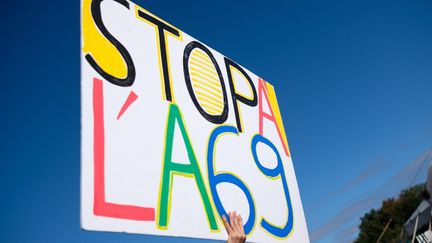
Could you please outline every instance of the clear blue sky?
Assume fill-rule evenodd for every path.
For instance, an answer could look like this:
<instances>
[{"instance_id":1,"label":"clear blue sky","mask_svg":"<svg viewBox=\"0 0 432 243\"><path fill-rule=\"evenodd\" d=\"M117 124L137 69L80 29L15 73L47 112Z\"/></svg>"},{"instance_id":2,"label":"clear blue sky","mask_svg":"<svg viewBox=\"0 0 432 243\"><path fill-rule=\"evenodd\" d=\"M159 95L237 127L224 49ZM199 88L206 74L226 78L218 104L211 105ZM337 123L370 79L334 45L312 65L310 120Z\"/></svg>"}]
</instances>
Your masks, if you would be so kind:
<instances>
[{"instance_id":1,"label":"clear blue sky","mask_svg":"<svg viewBox=\"0 0 432 243\"><path fill-rule=\"evenodd\" d=\"M383 198L396 195L401 189L410 185L428 153L432 143L432 0L296 1L150 1L140 0L135 2L178 27L185 32L224 54L275 85L293 157L311 239L315 242L348 242L356 236L359 217L373 207L378 207ZM0 242L177 242L184 243L203 242L198 240L98 232L87 232L80 229L79 210L80 190L80 7L78 1L25 1L4 1L1 10L1 96L0 177L1 199ZM426 172L423 168L414 183L424 181Z\"/></svg>"}]
</instances>

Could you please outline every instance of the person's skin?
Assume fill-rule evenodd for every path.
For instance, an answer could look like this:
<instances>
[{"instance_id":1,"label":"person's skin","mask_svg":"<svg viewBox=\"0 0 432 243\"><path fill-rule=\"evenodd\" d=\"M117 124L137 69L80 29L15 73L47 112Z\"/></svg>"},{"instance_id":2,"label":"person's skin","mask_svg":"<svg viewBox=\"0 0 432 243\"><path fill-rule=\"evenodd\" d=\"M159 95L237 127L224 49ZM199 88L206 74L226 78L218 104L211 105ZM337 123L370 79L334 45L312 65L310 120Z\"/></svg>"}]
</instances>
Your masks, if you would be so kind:
<instances>
[{"instance_id":1,"label":"person's skin","mask_svg":"<svg viewBox=\"0 0 432 243\"><path fill-rule=\"evenodd\" d=\"M243 222L241 216L236 214L235 210L234 212L229 212L229 223L225 215L222 216L223 222L225 227L228 234L228 238L226 242L227 243L244 243L246 239L246 236L244 232Z\"/></svg>"}]
</instances>

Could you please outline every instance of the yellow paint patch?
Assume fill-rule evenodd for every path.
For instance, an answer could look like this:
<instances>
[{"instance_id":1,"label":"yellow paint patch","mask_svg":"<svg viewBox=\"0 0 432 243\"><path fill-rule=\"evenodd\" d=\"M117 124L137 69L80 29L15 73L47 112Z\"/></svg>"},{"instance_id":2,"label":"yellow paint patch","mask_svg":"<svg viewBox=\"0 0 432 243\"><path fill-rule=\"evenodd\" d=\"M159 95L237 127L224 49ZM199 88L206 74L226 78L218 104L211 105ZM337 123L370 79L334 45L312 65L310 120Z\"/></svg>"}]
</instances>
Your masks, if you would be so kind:
<instances>
[{"instance_id":1,"label":"yellow paint patch","mask_svg":"<svg viewBox=\"0 0 432 243\"><path fill-rule=\"evenodd\" d=\"M267 82L265 82L268 93L268 97L270 101L273 112L282 137L286 151L288 152L288 156L291 157L291 153L290 152L286 135L285 130L282 119L275 91L273 85L272 85Z\"/></svg>"},{"instance_id":2,"label":"yellow paint patch","mask_svg":"<svg viewBox=\"0 0 432 243\"><path fill-rule=\"evenodd\" d=\"M199 49L194 49L191 53L189 61L189 68L192 86L196 95L196 97L200 105L208 114L215 115L220 115L223 111L224 104L222 87L219 78L217 71L212 62L209 56L203 51Z\"/></svg>"},{"instance_id":3,"label":"yellow paint patch","mask_svg":"<svg viewBox=\"0 0 432 243\"><path fill-rule=\"evenodd\" d=\"M121 55L115 47L109 40L104 37L97 27L93 19L91 12L91 4L92 0L83 0L82 12L83 50L84 54L90 54L95 60L98 65L105 71L109 74L115 77L120 78L125 78L127 75L127 68L126 64Z\"/></svg>"}]
</instances>

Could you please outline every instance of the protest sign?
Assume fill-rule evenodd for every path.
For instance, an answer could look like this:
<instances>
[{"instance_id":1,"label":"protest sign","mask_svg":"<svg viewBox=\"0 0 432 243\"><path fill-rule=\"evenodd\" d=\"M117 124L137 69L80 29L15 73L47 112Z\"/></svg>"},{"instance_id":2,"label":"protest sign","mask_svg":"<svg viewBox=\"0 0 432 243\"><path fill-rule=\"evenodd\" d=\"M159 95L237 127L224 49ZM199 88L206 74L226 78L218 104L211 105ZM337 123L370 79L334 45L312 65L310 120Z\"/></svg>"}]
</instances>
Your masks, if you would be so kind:
<instances>
[{"instance_id":1,"label":"protest sign","mask_svg":"<svg viewBox=\"0 0 432 243\"><path fill-rule=\"evenodd\" d=\"M220 216L234 210L242 215L248 240L254 242L309 242L308 233L290 152L274 87L245 68L144 9L127 0L81 0L81 124L81 225L85 230L94 230L213 239L227 239Z\"/></svg>"}]
</instances>

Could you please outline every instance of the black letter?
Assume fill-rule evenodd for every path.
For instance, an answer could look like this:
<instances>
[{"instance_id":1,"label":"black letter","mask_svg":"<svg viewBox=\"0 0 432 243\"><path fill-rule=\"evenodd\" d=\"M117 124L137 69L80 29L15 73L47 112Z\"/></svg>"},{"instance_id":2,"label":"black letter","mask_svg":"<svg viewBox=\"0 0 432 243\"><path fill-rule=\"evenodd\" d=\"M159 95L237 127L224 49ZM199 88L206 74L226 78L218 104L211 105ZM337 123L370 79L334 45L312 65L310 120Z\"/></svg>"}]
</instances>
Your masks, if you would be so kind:
<instances>
[{"instance_id":1,"label":"black letter","mask_svg":"<svg viewBox=\"0 0 432 243\"><path fill-rule=\"evenodd\" d=\"M200 43L196 41L191 41L186 47L184 51L183 60L183 65L186 85L191 98L194 104L202 116L211 122L216 124L220 124L224 123L227 119L228 115L228 108L226 91L223 78L219 67L214 57L210 51L206 47ZM216 115L208 114L201 106L198 101L191 83L191 79L189 71L189 61L190 55L195 48L199 49L206 53L210 59L217 73L221 87L221 91L223 95L223 109L220 115Z\"/></svg>"},{"instance_id":2,"label":"black letter","mask_svg":"<svg viewBox=\"0 0 432 243\"><path fill-rule=\"evenodd\" d=\"M159 20L138 9L138 15L148 21L156 25L158 30L159 42L160 49L161 55L161 60L163 72L165 91L166 98L168 101L172 101L172 93L170 84L170 80L168 67L167 58L166 45L164 35L164 30L168 31L176 36L180 36L180 35L179 31Z\"/></svg>"},{"instance_id":3,"label":"black letter","mask_svg":"<svg viewBox=\"0 0 432 243\"><path fill-rule=\"evenodd\" d=\"M251 79L243 69L236 63L229 59L225 57L224 58L227 72L233 101L233 105L237 124L237 127L240 133L242 130L241 120L239 116L238 106L237 101L239 101L249 106L253 107L257 105L257 93L254 85ZM252 100L248 99L240 94L237 93L235 89L233 78L231 74L231 72L230 65L239 71L240 71L247 80L250 86L253 93L253 98Z\"/></svg>"},{"instance_id":4,"label":"black letter","mask_svg":"<svg viewBox=\"0 0 432 243\"><path fill-rule=\"evenodd\" d=\"M111 75L104 71L96 62L93 58L90 53L85 55L85 57L91 66L105 79L111 83L116 85L125 87L130 86L134 83L135 77L135 69L134 64L130 55L126 48L115 38L110 34L104 25L102 20L101 13L100 5L103 0L93 0L91 4L91 12L95 23L98 28L102 33L117 49L125 61L127 66L127 76L124 78L118 78ZM129 9L129 3L125 0L114 0L125 7Z\"/></svg>"}]
</instances>

